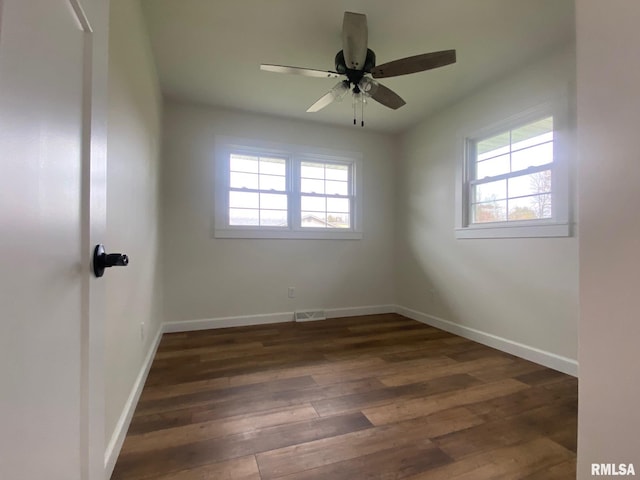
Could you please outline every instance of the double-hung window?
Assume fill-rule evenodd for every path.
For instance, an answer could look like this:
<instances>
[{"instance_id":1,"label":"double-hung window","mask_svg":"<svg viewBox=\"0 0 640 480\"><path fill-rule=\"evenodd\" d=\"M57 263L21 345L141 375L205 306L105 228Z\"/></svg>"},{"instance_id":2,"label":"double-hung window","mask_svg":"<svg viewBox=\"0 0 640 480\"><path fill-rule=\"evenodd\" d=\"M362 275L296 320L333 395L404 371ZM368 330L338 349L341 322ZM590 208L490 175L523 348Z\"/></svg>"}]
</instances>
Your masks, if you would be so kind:
<instances>
[{"instance_id":1,"label":"double-hung window","mask_svg":"<svg viewBox=\"0 0 640 480\"><path fill-rule=\"evenodd\" d=\"M288 227L287 170L287 158L244 153L239 151L229 154L228 213L228 226L279 227Z\"/></svg>"},{"instance_id":2,"label":"double-hung window","mask_svg":"<svg viewBox=\"0 0 640 480\"><path fill-rule=\"evenodd\" d=\"M216 148L216 181L214 233L216 237L249 238L304 238L327 239L358 239L362 237L361 222L362 213L361 194L361 163L359 154L338 152L286 145L261 145L245 140L232 140L221 138Z\"/></svg>"},{"instance_id":3,"label":"double-hung window","mask_svg":"<svg viewBox=\"0 0 640 480\"><path fill-rule=\"evenodd\" d=\"M351 220L354 200L352 184L353 180L352 170L353 164L341 162L337 163L303 160L300 164L300 224L301 228L352 229L352 224Z\"/></svg>"},{"instance_id":4,"label":"double-hung window","mask_svg":"<svg viewBox=\"0 0 640 480\"><path fill-rule=\"evenodd\" d=\"M493 128L465 138L465 159L462 192L462 224L457 230L457 238L544 236L568 236L567 195L568 183L562 150L558 145L557 120L550 111L532 111L526 116L504 122Z\"/></svg>"},{"instance_id":5,"label":"double-hung window","mask_svg":"<svg viewBox=\"0 0 640 480\"><path fill-rule=\"evenodd\" d=\"M469 186L470 190L470 224L494 222L510 222L519 220L548 219L552 217L552 206L553 134L553 117L547 117L487 138L470 142L471 157Z\"/></svg>"}]
</instances>

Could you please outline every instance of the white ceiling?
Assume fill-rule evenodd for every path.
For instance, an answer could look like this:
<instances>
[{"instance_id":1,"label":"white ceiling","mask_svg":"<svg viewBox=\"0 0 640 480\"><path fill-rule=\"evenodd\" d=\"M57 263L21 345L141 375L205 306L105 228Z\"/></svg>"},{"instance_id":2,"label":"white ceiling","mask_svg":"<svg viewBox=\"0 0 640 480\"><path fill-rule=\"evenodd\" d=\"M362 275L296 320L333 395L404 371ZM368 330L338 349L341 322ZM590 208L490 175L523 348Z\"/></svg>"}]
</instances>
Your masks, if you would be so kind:
<instances>
[{"instance_id":1,"label":"white ceiling","mask_svg":"<svg viewBox=\"0 0 640 480\"><path fill-rule=\"evenodd\" d=\"M320 69L334 70L334 56L341 48L341 30L343 11L350 11L367 14L370 47L376 54L378 64L404 57L438 50L457 49L457 63L443 68L380 81L405 99L408 104L395 111L370 101L365 110L366 129L379 131L399 132L485 84L574 40L574 0L188 0L141 0L162 89L165 95L210 105L342 125L352 128L353 113L350 100L331 105L318 113L306 113L306 109L336 83L335 79L311 78L265 72L258 69L261 62Z\"/></svg>"}]
</instances>

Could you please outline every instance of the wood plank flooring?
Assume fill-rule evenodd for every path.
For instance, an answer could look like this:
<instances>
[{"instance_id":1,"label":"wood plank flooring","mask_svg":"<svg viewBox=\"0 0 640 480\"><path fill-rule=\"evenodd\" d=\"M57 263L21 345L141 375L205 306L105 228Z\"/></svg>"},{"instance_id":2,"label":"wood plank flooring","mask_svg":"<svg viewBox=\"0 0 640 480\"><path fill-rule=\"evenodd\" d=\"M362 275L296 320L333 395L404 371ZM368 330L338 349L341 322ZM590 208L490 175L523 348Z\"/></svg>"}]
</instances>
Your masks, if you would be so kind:
<instances>
[{"instance_id":1,"label":"wood plank flooring","mask_svg":"<svg viewBox=\"0 0 640 480\"><path fill-rule=\"evenodd\" d=\"M112 480L233 480L390 480L575 479L577 407L577 379L391 313L313 322L243 327L164 335L155 358L113 474Z\"/></svg>"}]
</instances>

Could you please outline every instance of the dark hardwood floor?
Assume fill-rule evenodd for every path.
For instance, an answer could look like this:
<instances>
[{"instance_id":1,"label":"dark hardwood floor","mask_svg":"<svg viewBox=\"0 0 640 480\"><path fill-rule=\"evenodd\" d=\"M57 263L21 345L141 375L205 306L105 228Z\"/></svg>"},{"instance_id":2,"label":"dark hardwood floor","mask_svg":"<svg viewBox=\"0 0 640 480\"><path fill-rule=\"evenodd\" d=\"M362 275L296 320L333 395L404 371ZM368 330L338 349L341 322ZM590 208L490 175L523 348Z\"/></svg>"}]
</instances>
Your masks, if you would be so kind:
<instances>
[{"instance_id":1,"label":"dark hardwood floor","mask_svg":"<svg viewBox=\"0 0 640 480\"><path fill-rule=\"evenodd\" d=\"M160 345L113 474L112 479L197 480L258 480L465 479L546 480L575 478L577 407L577 379L394 314L386 314L312 322L243 327L164 335Z\"/></svg>"}]
</instances>

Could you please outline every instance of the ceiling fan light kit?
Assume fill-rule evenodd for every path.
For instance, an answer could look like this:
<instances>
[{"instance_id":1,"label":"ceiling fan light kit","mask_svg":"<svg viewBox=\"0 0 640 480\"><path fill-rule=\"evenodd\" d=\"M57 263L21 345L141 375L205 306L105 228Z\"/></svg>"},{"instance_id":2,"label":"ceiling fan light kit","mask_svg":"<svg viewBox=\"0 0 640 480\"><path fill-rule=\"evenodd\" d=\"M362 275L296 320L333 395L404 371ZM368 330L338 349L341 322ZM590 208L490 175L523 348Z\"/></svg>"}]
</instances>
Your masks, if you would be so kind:
<instances>
[{"instance_id":1,"label":"ceiling fan light kit","mask_svg":"<svg viewBox=\"0 0 640 480\"><path fill-rule=\"evenodd\" d=\"M381 104L394 110L400 108L406 103L399 95L375 80L379 78L386 78L415 73L445 66L456 62L456 50L448 50L422 54L391 61L376 67L376 55L368 46L368 31L366 15L352 12L344 12L342 35L342 50L335 55L335 71L327 71L297 67L268 64L262 64L260 68L265 71L292 74L320 78L334 78L347 77L335 85L332 89L308 108L306 112L316 112L335 102L341 101L348 92L352 92L355 126L357 105L361 105L361 115L363 115L367 97L371 98ZM361 126L364 126L364 120L361 116Z\"/></svg>"}]
</instances>

